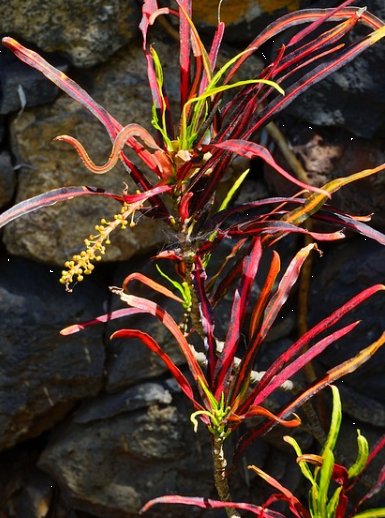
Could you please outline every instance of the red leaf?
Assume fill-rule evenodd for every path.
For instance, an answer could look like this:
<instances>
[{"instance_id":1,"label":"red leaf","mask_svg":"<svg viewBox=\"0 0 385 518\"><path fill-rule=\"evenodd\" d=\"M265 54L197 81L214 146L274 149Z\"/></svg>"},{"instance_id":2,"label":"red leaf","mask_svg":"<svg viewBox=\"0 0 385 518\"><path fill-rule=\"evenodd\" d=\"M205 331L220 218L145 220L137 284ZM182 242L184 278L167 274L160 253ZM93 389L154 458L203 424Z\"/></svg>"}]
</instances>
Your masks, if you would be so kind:
<instances>
[{"instance_id":1,"label":"red leaf","mask_svg":"<svg viewBox=\"0 0 385 518\"><path fill-rule=\"evenodd\" d=\"M295 360L277 373L270 383L261 390L259 385L253 390L255 397L252 404L259 405L264 401L279 387L286 381L292 378L296 373L320 354L330 345L334 343L354 329L360 322L358 321L344 327L321 340L304 352ZM275 363L282 365L279 357Z\"/></svg>"},{"instance_id":2,"label":"red leaf","mask_svg":"<svg viewBox=\"0 0 385 518\"><path fill-rule=\"evenodd\" d=\"M74 324L63 329L60 332L61 335L68 335L76 333L83 330L84 328L98 324L108 322L118 318L140 314L146 313L144 311L136 308L123 308L125 309L116 310L109 313L104 314L93 319L82 323Z\"/></svg>"},{"instance_id":3,"label":"red leaf","mask_svg":"<svg viewBox=\"0 0 385 518\"><path fill-rule=\"evenodd\" d=\"M266 509L260 506L245 503L225 502L218 501L200 497L186 497L178 495L167 495L153 499L146 503L139 512L141 514L149 510L153 506L157 504L177 504L195 506L206 509L215 509L230 508L248 511L260 518L286 518L285 516L278 512Z\"/></svg>"},{"instance_id":4,"label":"red leaf","mask_svg":"<svg viewBox=\"0 0 385 518\"><path fill-rule=\"evenodd\" d=\"M235 291L228 330L225 341L225 344L218 363L218 370L215 381L216 385L216 390L215 395L219 398L223 391L225 378L230 374L240 335L241 327L245 316L245 312L250 292L255 276L257 272L262 253L262 249L261 240L258 238L254 240L250 253L244 259L242 263L242 275L239 288Z\"/></svg>"},{"instance_id":5,"label":"red leaf","mask_svg":"<svg viewBox=\"0 0 385 518\"><path fill-rule=\"evenodd\" d=\"M250 381L250 374L254 366L254 361L259 345L254 339L258 336L255 332L264 312L266 308L266 305L275 281L280 269L280 259L278 254L274 250L269 272L264 285L259 296L251 317L250 326L253 330L249 337L249 342L251 345L241 362L237 376L234 384L232 401L235 406L237 406L249 389Z\"/></svg>"},{"instance_id":6,"label":"red leaf","mask_svg":"<svg viewBox=\"0 0 385 518\"><path fill-rule=\"evenodd\" d=\"M268 299L270 296L275 282L280 270L280 258L277 252L273 251L272 259L267 277L258 297L257 301L255 305L250 319L249 334L249 340L251 341L254 336L259 328L262 315L265 310Z\"/></svg>"},{"instance_id":7,"label":"red leaf","mask_svg":"<svg viewBox=\"0 0 385 518\"><path fill-rule=\"evenodd\" d=\"M271 486L279 491L283 498L288 504L290 509L296 518L311 518L310 514L307 510L289 489L284 486L277 480L273 477L269 475L261 469L253 465L248 467L253 470ZM271 496L266 503L266 505L270 505L272 503L277 500L277 495Z\"/></svg>"},{"instance_id":8,"label":"red leaf","mask_svg":"<svg viewBox=\"0 0 385 518\"><path fill-rule=\"evenodd\" d=\"M325 17L325 9L305 9L296 11L283 16L273 22L264 29L248 46L246 50L250 51L237 61L229 72L224 82L228 83L243 63L251 54L255 52L265 43L270 39L282 32L298 25L302 24L315 22ZM339 7L339 13L331 17L330 21L339 21L355 15L359 10L360 14L360 21L373 29L379 29L382 25L382 21L366 11L362 12L359 8L353 8L346 7L342 9Z\"/></svg>"},{"instance_id":9,"label":"red leaf","mask_svg":"<svg viewBox=\"0 0 385 518\"><path fill-rule=\"evenodd\" d=\"M385 344L385 332L380 337L380 338L364 349L352 358L329 370L323 378L317 381L309 388L302 393L281 411L277 414L280 418L284 418L291 414L317 393L327 386L344 376L353 372L372 357L379 348ZM273 426L269 421L254 430L245 434L238 443L234 457L239 458L256 438L261 436L269 431Z\"/></svg>"},{"instance_id":10,"label":"red leaf","mask_svg":"<svg viewBox=\"0 0 385 518\"><path fill-rule=\"evenodd\" d=\"M180 89L181 105L182 109L188 98L190 86L190 50L191 46L190 35L191 29L187 16L191 19L192 12L190 0L177 0L179 7L179 14L180 24L179 28L180 34L180 52L179 56L180 72Z\"/></svg>"},{"instance_id":11,"label":"red leaf","mask_svg":"<svg viewBox=\"0 0 385 518\"><path fill-rule=\"evenodd\" d=\"M258 385L258 388L261 392L280 370L286 364L306 347L312 339L326 330L335 324L348 313L377 292L385 289L384 285L379 284L364 290L336 310L330 315L314 326L302 336L293 344L279 357L278 361L274 362L271 366L265 373Z\"/></svg>"},{"instance_id":12,"label":"red leaf","mask_svg":"<svg viewBox=\"0 0 385 518\"><path fill-rule=\"evenodd\" d=\"M372 357L378 349L385 344L385 333L383 333L377 340L362 350L353 357L333 368L328 370L326 375L322 379L318 381L300 395L282 411L279 414L280 417L285 417L295 411L298 407L302 405L315 394L327 386L344 376L353 372Z\"/></svg>"},{"instance_id":13,"label":"red leaf","mask_svg":"<svg viewBox=\"0 0 385 518\"><path fill-rule=\"evenodd\" d=\"M328 63L323 63L307 74L291 86L285 89L285 97L276 99L270 103L262 113L258 116L258 120L250 128L243 137L246 138L257 131L266 121L294 100L299 95L322 79L329 75L348 63L372 45L385 36L385 27L383 26L373 32L349 48L338 58L332 60Z\"/></svg>"},{"instance_id":14,"label":"red leaf","mask_svg":"<svg viewBox=\"0 0 385 518\"><path fill-rule=\"evenodd\" d=\"M53 205L59 202L70 200L70 199L82 196L100 196L108 198L112 198L123 203L123 196L107 192L101 189L84 186L76 187L64 187L51 190L23 201L17 204L1 214L0 217L0 228L19 217L32 212L41 208Z\"/></svg>"},{"instance_id":15,"label":"red leaf","mask_svg":"<svg viewBox=\"0 0 385 518\"><path fill-rule=\"evenodd\" d=\"M178 302L183 303L182 299L167 288L148 277L141 273L137 272L132 273L125 278L123 282L123 289L127 290L130 283L135 280L140 282L145 285L163 295Z\"/></svg>"},{"instance_id":16,"label":"red leaf","mask_svg":"<svg viewBox=\"0 0 385 518\"><path fill-rule=\"evenodd\" d=\"M309 26L302 30L298 33L292 37L287 46L288 47L295 45L304 38L312 32L313 32L320 26L335 15L341 12L341 10L354 2L354 0L345 0L342 4L337 7L333 9L329 9L325 10L325 15L320 17L309 25Z\"/></svg>"},{"instance_id":17,"label":"red leaf","mask_svg":"<svg viewBox=\"0 0 385 518\"><path fill-rule=\"evenodd\" d=\"M205 344L208 351L207 356L208 360L209 385L212 390L212 384L214 377L214 373L217 361L216 350L216 342L214 334L215 325L212 308L207 296L205 286L206 274L202 262L199 257L196 257L195 262L195 269L193 275L194 286L196 290L202 326L204 333Z\"/></svg>"},{"instance_id":18,"label":"red leaf","mask_svg":"<svg viewBox=\"0 0 385 518\"><path fill-rule=\"evenodd\" d=\"M321 189L309 185L302 182L287 172L280 166L279 166L270 153L267 148L256 143L245 140L237 139L231 139L221 142L212 146L218 148L226 150L248 158L258 157L264 160L267 164L278 172L282 176L292 183L300 187L303 189L329 195Z\"/></svg>"},{"instance_id":19,"label":"red leaf","mask_svg":"<svg viewBox=\"0 0 385 518\"><path fill-rule=\"evenodd\" d=\"M2 39L3 44L8 48L22 61L43 74L51 81L62 90L88 110L104 125L109 134L113 141L122 127L118 121L104 108L97 103L88 93L61 71L51 65L37 53L25 47L11 37L6 37ZM130 170L133 178L143 189L148 189L152 186L132 162L122 153L122 158ZM135 143L134 139L130 139L130 143L137 154L147 163L147 156L148 152L139 144ZM165 210L165 208L157 199L157 203Z\"/></svg>"},{"instance_id":20,"label":"red leaf","mask_svg":"<svg viewBox=\"0 0 385 518\"><path fill-rule=\"evenodd\" d=\"M241 416L237 416L235 417L241 420L259 416L275 422L281 425L289 428L294 427L300 426L301 422L300 418L296 416L294 419L288 420L280 419L279 417L260 405L251 405L247 410L245 414Z\"/></svg>"}]
</instances>

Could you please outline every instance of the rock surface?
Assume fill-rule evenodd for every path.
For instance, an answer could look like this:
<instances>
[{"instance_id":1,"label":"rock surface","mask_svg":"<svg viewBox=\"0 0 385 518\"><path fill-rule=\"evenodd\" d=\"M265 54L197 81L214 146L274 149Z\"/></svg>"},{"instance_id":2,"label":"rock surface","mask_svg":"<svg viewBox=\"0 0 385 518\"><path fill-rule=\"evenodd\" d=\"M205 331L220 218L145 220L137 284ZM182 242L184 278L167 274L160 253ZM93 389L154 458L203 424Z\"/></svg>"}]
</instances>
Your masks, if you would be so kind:
<instances>
[{"instance_id":1,"label":"rock surface","mask_svg":"<svg viewBox=\"0 0 385 518\"><path fill-rule=\"evenodd\" d=\"M50 268L8 256L2 251L0 275L0 359L0 449L9 448L21 440L35 436L50 428L72 408L76 401L97 394L101 387L103 375L105 353L100 329L92 330L87 334L64 337L59 335L60 329L77 318L86 320L100 313L103 296L92 281L74 297L67 295L57 281L57 272Z\"/></svg>"},{"instance_id":2,"label":"rock surface","mask_svg":"<svg viewBox=\"0 0 385 518\"><path fill-rule=\"evenodd\" d=\"M227 41L238 42L248 42L252 39L257 36L258 32L275 19L294 10L314 4L314 2L305 0L241 0L237 2L225 1L221 4L220 11L220 19L226 23L226 37ZM194 21L203 27L210 28L216 27L218 19L218 0L195 0L193 14Z\"/></svg>"},{"instance_id":3,"label":"rock surface","mask_svg":"<svg viewBox=\"0 0 385 518\"><path fill-rule=\"evenodd\" d=\"M199 433L199 446L185 411L178 404L178 398L160 385L152 384L155 398L145 398L136 410L127 408L125 412L117 412L106 416L103 403L96 401L89 404L86 410L88 417L85 423L81 411L56 434L40 458L39 466L56 479L60 479L62 486L76 508L106 518L126 518L137 516L138 510L147 500L165 493L203 494L208 496L212 490L210 482L209 444ZM160 506L148 515L158 517L186 517L186 508ZM122 396L109 396L110 405L115 406L114 399ZM163 404L172 397L172 405ZM137 391L136 402L141 398ZM191 509L191 516L198 515Z\"/></svg>"},{"instance_id":4,"label":"rock surface","mask_svg":"<svg viewBox=\"0 0 385 518\"><path fill-rule=\"evenodd\" d=\"M11 0L2 6L2 16L0 22L0 33L14 36L47 52L56 52L67 56L74 65L80 67L89 67L107 60L120 48L135 38L140 17L140 10L137 2L128 2L124 0L112 0L107 3L102 0L74 0L64 3L59 0L42 1L34 0Z\"/></svg>"},{"instance_id":5,"label":"rock surface","mask_svg":"<svg viewBox=\"0 0 385 518\"><path fill-rule=\"evenodd\" d=\"M58 88L39 72L18 60L8 49L2 48L0 56L0 114L8 114L14 112L22 112L25 108L50 103L56 98L59 92ZM50 55L49 57L45 56L52 64L64 72L68 69L67 61L57 56Z\"/></svg>"},{"instance_id":6,"label":"rock surface","mask_svg":"<svg viewBox=\"0 0 385 518\"><path fill-rule=\"evenodd\" d=\"M16 184L16 175L11 162L11 158L8 152L4 151L0 153L0 207L1 207L9 203L12 199L14 195Z\"/></svg>"},{"instance_id":7,"label":"rock surface","mask_svg":"<svg viewBox=\"0 0 385 518\"><path fill-rule=\"evenodd\" d=\"M379 245L363 239L358 238L333 248L325 253L324 257L316 260L314 275L310 296L310 320L313 325L362 290L377 283L383 283L385 272L385 249ZM323 354L320 360L324 367L329 368L351 357L363 348L376 340L381 334L385 328L385 315L383 309L385 305L384 293L380 292L363 304L341 322L346 324L358 320L362 320L357 329L344 339L340 340ZM357 391L385 405L385 391L383 374L385 367L385 351L382 347L375 356L352 375L344 378L343 385L350 385ZM372 420L375 420L375 412L372 412ZM322 306L316 301L322 300Z\"/></svg>"}]
</instances>

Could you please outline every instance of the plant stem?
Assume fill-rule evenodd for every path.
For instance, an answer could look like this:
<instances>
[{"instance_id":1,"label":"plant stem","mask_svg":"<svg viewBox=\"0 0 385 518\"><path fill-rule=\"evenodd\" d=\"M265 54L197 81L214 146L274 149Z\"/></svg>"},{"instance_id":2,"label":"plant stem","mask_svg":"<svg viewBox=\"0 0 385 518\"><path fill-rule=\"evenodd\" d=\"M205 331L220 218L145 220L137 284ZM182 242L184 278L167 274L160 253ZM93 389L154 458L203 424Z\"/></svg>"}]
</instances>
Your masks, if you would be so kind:
<instances>
[{"instance_id":1,"label":"plant stem","mask_svg":"<svg viewBox=\"0 0 385 518\"><path fill-rule=\"evenodd\" d=\"M231 497L229 489L228 480L226 476L226 470L227 462L225 457L223 448L224 438L213 435L212 438L213 465L215 486L221 501L226 502L231 501ZM240 518L240 514L233 508L226 508L226 513L229 518Z\"/></svg>"}]
</instances>

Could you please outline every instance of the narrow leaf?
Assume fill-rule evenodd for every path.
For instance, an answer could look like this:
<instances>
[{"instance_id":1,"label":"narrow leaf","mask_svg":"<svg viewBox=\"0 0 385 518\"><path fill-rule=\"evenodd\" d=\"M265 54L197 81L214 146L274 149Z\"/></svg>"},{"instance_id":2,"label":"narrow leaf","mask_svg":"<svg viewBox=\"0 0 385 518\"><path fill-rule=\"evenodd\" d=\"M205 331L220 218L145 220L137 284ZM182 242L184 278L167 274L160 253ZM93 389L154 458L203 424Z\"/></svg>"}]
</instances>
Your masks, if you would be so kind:
<instances>
[{"instance_id":1,"label":"narrow leaf","mask_svg":"<svg viewBox=\"0 0 385 518\"><path fill-rule=\"evenodd\" d=\"M108 198L112 198L123 203L123 195L113 194L97 188L84 186L73 186L71 187L64 187L51 190L18 203L0 215L0 228L21 216L25 215L41 208L53 205L59 202L66 201L77 197L86 196L100 196Z\"/></svg>"},{"instance_id":2,"label":"narrow leaf","mask_svg":"<svg viewBox=\"0 0 385 518\"><path fill-rule=\"evenodd\" d=\"M265 373L258 386L261 393L264 388L283 367L287 363L304 349L308 346L309 342L318 335L335 324L347 314L361 304L366 300L378 292L385 290L385 285L378 284L364 290L351 299L313 327L302 336L279 357L278 361L274 362L271 366Z\"/></svg>"},{"instance_id":3,"label":"narrow leaf","mask_svg":"<svg viewBox=\"0 0 385 518\"><path fill-rule=\"evenodd\" d=\"M40 72L62 90L88 110L104 125L111 139L114 140L122 127L118 121L104 108L97 103L87 92L62 72L51 65L37 53L25 47L11 37L6 37L2 39L3 44L13 52L19 59ZM143 176L136 166L124 154L123 159L125 163L129 168L132 176L136 183L146 190L151 186L147 179ZM138 156L146 161L147 151L143 149L143 146L132 144Z\"/></svg>"},{"instance_id":4,"label":"narrow leaf","mask_svg":"<svg viewBox=\"0 0 385 518\"><path fill-rule=\"evenodd\" d=\"M245 317L246 306L248 301L252 285L257 273L262 253L262 249L261 240L258 238L253 241L251 252L244 259L242 265L242 275L239 288L234 295L230 319L230 323L225 341L225 345L218 364L218 372L216 378L217 387L216 388L216 396L218 397L223 391L223 382L230 372L233 361L239 341L241 327Z\"/></svg>"},{"instance_id":5,"label":"narrow leaf","mask_svg":"<svg viewBox=\"0 0 385 518\"><path fill-rule=\"evenodd\" d=\"M259 390L259 386L255 387L249 397L251 399L252 395L256 395L253 401L253 404L260 404L264 401L279 387L286 381L294 376L301 369L308 364L328 347L339 339L351 332L360 322L355 322L336 331L318 342L302 354L295 360L277 374L267 386ZM278 358L277 363L280 363L280 358ZM330 441L330 447L332 444Z\"/></svg>"},{"instance_id":6,"label":"narrow leaf","mask_svg":"<svg viewBox=\"0 0 385 518\"><path fill-rule=\"evenodd\" d=\"M129 284L133 281L138 281L157 292L165 296L178 302L183 303L183 300L168 289L150 278L139 272L136 272L129 275L124 279L123 284L123 289L127 291Z\"/></svg>"},{"instance_id":7,"label":"narrow leaf","mask_svg":"<svg viewBox=\"0 0 385 518\"><path fill-rule=\"evenodd\" d=\"M302 473L305 478L309 480L312 485L314 485L315 481L312 473L306 462L303 458L303 454L301 449L298 443L293 437L289 436L284 436L283 439L284 441L292 446L297 456L297 462Z\"/></svg>"},{"instance_id":8,"label":"narrow leaf","mask_svg":"<svg viewBox=\"0 0 385 518\"><path fill-rule=\"evenodd\" d=\"M326 184L322 187L322 193L315 193L309 196L303 206L297 208L287 214L283 219L288 222L298 224L302 223L321 208L328 199L329 195L337 191L341 188L351 183L355 182L384 170L385 168L385 164L382 164L377 167L364 170L346 177L334 179ZM325 192L328 193L326 196Z\"/></svg>"},{"instance_id":9,"label":"narrow leaf","mask_svg":"<svg viewBox=\"0 0 385 518\"><path fill-rule=\"evenodd\" d=\"M330 449L326 448L323 452L322 457L323 462L319 473L319 483L317 504L319 512L323 513L327 506L329 489L332 478L333 469L334 463L334 454Z\"/></svg>"},{"instance_id":10,"label":"narrow leaf","mask_svg":"<svg viewBox=\"0 0 385 518\"><path fill-rule=\"evenodd\" d=\"M376 341L362 350L353 357L349 359L337 366L327 371L327 374L299 396L291 403L279 415L282 417L288 415L294 411L300 406L304 404L307 400L326 386L330 384L344 376L353 372L372 357L378 349L384 345L385 341L385 331Z\"/></svg>"},{"instance_id":11,"label":"narrow leaf","mask_svg":"<svg viewBox=\"0 0 385 518\"><path fill-rule=\"evenodd\" d=\"M276 280L280 270L280 258L277 252L273 251L272 259L269 270L264 284L259 295L251 316L249 330L249 340L251 341L254 336L259 329L262 316L266 308L267 303L273 289Z\"/></svg>"},{"instance_id":12,"label":"narrow leaf","mask_svg":"<svg viewBox=\"0 0 385 518\"><path fill-rule=\"evenodd\" d=\"M239 189L246 178L250 170L251 169L246 169L236 180L233 184L228 191L219 208L217 212L222 211L227 208L229 204Z\"/></svg>"},{"instance_id":13,"label":"narrow leaf","mask_svg":"<svg viewBox=\"0 0 385 518\"><path fill-rule=\"evenodd\" d=\"M369 455L369 447L367 439L360 433L360 430L357 430L357 444L358 448L357 457L353 465L349 468L348 473L348 478L356 477L361 474L365 467L366 467Z\"/></svg>"},{"instance_id":14,"label":"narrow leaf","mask_svg":"<svg viewBox=\"0 0 385 518\"><path fill-rule=\"evenodd\" d=\"M324 17L320 17L309 25L309 26L302 30L292 37L287 46L288 47L295 45L302 40L312 32L313 32L320 26L336 14L340 12L344 7L346 7L354 2L354 0L345 0L342 4L337 7L333 9L329 9L325 10L325 14Z\"/></svg>"},{"instance_id":15,"label":"narrow leaf","mask_svg":"<svg viewBox=\"0 0 385 518\"><path fill-rule=\"evenodd\" d=\"M141 514L147 511L156 504L177 504L200 507L206 509L217 509L230 508L248 511L260 518L286 518L285 516L278 512L266 509L263 507L251 504L231 502L223 502L201 497L186 497L178 495L168 495L153 499L146 503L139 512Z\"/></svg>"},{"instance_id":16,"label":"narrow leaf","mask_svg":"<svg viewBox=\"0 0 385 518\"><path fill-rule=\"evenodd\" d=\"M68 335L76 333L83 330L87 327L102 323L106 323L119 318L145 313L144 311L136 308L123 308L125 309L116 310L99 316L92 320L76 324L74 324L62 329L60 332L61 335Z\"/></svg>"},{"instance_id":17,"label":"narrow leaf","mask_svg":"<svg viewBox=\"0 0 385 518\"><path fill-rule=\"evenodd\" d=\"M283 495L285 500L289 505L290 509L293 513L295 517L300 518L310 518L310 514L307 510L295 496L291 491L284 486L277 480L273 477L269 475L261 469L255 465L251 465L247 467L252 470L259 476L263 479L271 486L279 491Z\"/></svg>"},{"instance_id":18,"label":"narrow leaf","mask_svg":"<svg viewBox=\"0 0 385 518\"><path fill-rule=\"evenodd\" d=\"M211 146L214 147L232 152L244 157L251 158L258 157L262 159L282 176L289 181L302 189L315 192L322 194L327 198L330 196L323 190L309 185L302 182L296 178L279 166L270 153L267 148L256 143L245 140L237 139L229 139Z\"/></svg>"},{"instance_id":19,"label":"narrow leaf","mask_svg":"<svg viewBox=\"0 0 385 518\"><path fill-rule=\"evenodd\" d=\"M214 335L215 327L215 323L212 308L208 298L205 286L206 274L202 262L199 257L196 257L195 262L195 268L193 276L194 285L196 292L200 317L204 334L205 345L207 352L209 384L211 388L214 378L214 374L217 361L216 350L216 340Z\"/></svg>"},{"instance_id":20,"label":"narrow leaf","mask_svg":"<svg viewBox=\"0 0 385 518\"><path fill-rule=\"evenodd\" d=\"M376 341L362 350L352 358L329 370L323 378L315 383L296 398L279 413L279 417L286 417L295 411L314 395L327 386L344 376L353 372L372 357L378 349L384 345L385 341L385 332ZM249 433L247 433L242 437L236 450L235 457L237 458L242 455L251 443L258 437L264 434L273 427L270 423L267 423Z\"/></svg>"},{"instance_id":21,"label":"narrow leaf","mask_svg":"<svg viewBox=\"0 0 385 518\"><path fill-rule=\"evenodd\" d=\"M329 432L322 451L326 451L328 449L333 452L337 441L341 424L342 418L342 410L341 401L338 389L336 386L331 385L331 388L333 397L332 410L332 414Z\"/></svg>"}]
</instances>

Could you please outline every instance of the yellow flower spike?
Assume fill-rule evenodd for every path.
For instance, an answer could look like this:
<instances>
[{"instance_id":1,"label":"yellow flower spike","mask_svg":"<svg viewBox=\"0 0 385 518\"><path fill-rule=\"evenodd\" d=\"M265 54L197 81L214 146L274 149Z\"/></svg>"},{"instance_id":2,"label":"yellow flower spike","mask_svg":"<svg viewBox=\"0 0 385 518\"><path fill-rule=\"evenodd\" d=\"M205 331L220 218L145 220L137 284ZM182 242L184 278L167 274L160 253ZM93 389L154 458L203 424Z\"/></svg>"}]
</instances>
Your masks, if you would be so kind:
<instances>
[{"instance_id":1,"label":"yellow flower spike","mask_svg":"<svg viewBox=\"0 0 385 518\"><path fill-rule=\"evenodd\" d=\"M84 279L84 275L90 275L95 268L93 263L101 261L106 252L106 245L111 244L110 236L111 232L118 228L125 229L128 225L127 219L131 218L130 227L136 226L133 218L136 211L142 208L143 202L138 202L131 204L123 203L119 214L114 215L112 221L108 221L104 218L101 219L100 224L95 225L95 229L98 234L88 236L84 241L85 249L78 254L73 255L72 260L65 261L64 265L67 269L62 271L60 282L66 286L67 291L71 291L70 285L76 282L80 282Z\"/></svg>"}]
</instances>

